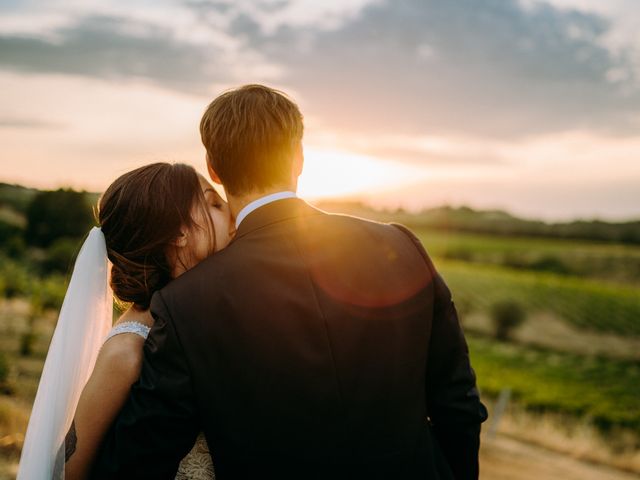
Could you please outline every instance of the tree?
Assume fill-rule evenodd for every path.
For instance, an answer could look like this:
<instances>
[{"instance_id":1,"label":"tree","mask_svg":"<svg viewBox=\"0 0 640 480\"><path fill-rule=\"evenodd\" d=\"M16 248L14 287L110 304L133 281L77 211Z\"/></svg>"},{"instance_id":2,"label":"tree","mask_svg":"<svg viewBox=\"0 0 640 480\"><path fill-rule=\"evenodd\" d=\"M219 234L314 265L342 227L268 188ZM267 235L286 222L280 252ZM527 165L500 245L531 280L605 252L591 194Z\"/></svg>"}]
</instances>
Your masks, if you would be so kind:
<instances>
[{"instance_id":1,"label":"tree","mask_svg":"<svg viewBox=\"0 0 640 480\"><path fill-rule=\"evenodd\" d=\"M24 252L24 241L23 239L24 229L12 222L8 222L1 218L0 219L0 249L13 258L19 258Z\"/></svg>"},{"instance_id":2,"label":"tree","mask_svg":"<svg viewBox=\"0 0 640 480\"><path fill-rule=\"evenodd\" d=\"M55 191L43 191L36 194L27 208L27 228L25 234L25 239L28 244L41 247L47 247L59 238L82 238L94 224L92 210L87 192L80 192L69 189L59 189Z\"/></svg>"},{"instance_id":3,"label":"tree","mask_svg":"<svg viewBox=\"0 0 640 480\"><path fill-rule=\"evenodd\" d=\"M493 321L495 338L502 341L506 341L509 340L514 329L521 325L525 321L526 313L520 304L514 301L504 300L493 304L491 307L491 316Z\"/></svg>"},{"instance_id":4,"label":"tree","mask_svg":"<svg viewBox=\"0 0 640 480\"><path fill-rule=\"evenodd\" d=\"M81 240L64 237L56 240L46 249L46 254L42 261L40 266L42 271L46 274L55 273L60 273L64 274L69 273L75 258L81 246Z\"/></svg>"}]
</instances>

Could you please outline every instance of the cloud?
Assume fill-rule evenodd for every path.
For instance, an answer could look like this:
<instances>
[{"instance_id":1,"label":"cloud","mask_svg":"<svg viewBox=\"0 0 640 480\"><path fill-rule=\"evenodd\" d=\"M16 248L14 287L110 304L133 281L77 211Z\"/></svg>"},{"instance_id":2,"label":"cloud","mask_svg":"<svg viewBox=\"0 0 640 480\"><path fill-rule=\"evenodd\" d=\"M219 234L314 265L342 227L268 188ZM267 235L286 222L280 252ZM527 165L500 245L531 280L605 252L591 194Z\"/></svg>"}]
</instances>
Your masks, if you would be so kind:
<instances>
[{"instance_id":1,"label":"cloud","mask_svg":"<svg viewBox=\"0 0 640 480\"><path fill-rule=\"evenodd\" d=\"M492 142L484 140L474 141L468 138L416 136L408 135L344 135L336 134L328 136L316 135L311 133L311 141L316 145L325 145L328 149L332 146L352 152L388 159L408 165L449 168L453 166L503 166L508 164L510 156L503 153L504 145L498 142Z\"/></svg>"},{"instance_id":2,"label":"cloud","mask_svg":"<svg viewBox=\"0 0 640 480\"><path fill-rule=\"evenodd\" d=\"M239 1L197 0L172 5L170 13L149 7L134 9L135 15L125 18L111 11L75 17L66 24L50 28L44 34L17 32L0 35L0 67L25 72L51 72L117 80L143 78L169 88L200 95L212 95L212 85L229 85L254 82L275 83L296 93L305 110L322 119L322 124L345 134L387 134L469 136L514 139L574 129L632 135L638 130L640 92L632 59L635 53L627 48L610 49L604 40L612 32L612 21L602 14L558 7L541 1L505 0L360 0L317 2L286 0Z\"/></svg>"},{"instance_id":3,"label":"cloud","mask_svg":"<svg viewBox=\"0 0 640 480\"><path fill-rule=\"evenodd\" d=\"M126 11L118 4L90 1L63 0L46 3L24 3L22 10L16 4L0 17L0 27L4 33L0 37L0 68L15 71L80 75L115 80L144 78L173 89L202 94L204 88L215 84L232 84L253 81L272 82L280 76L281 66L267 60L258 50L249 47L244 37L236 38L236 29L243 29L243 21L258 34L272 32L284 24L304 27L313 24L315 29L329 28L349 19L360 7L372 0L351 0L319 2L276 0L242 1L216 0L193 0L182 2L150 2L143 0L127 2Z\"/></svg>"},{"instance_id":4,"label":"cloud","mask_svg":"<svg viewBox=\"0 0 640 480\"><path fill-rule=\"evenodd\" d=\"M63 124L35 118L11 117L0 117L0 129L5 128L34 129L57 129L64 128Z\"/></svg>"},{"instance_id":5,"label":"cloud","mask_svg":"<svg viewBox=\"0 0 640 480\"><path fill-rule=\"evenodd\" d=\"M373 155L380 158L386 158L405 163L426 166L450 166L455 165L459 166L468 165L497 165L505 163L505 159L480 151L473 154L436 153L408 147L375 147L370 147L354 148L353 151Z\"/></svg>"},{"instance_id":6,"label":"cloud","mask_svg":"<svg viewBox=\"0 0 640 480\"><path fill-rule=\"evenodd\" d=\"M605 130L635 132L640 98L630 65L601 45L599 40L611 28L606 19L598 15L558 9L542 4L524 8L517 1L475 0L409 0L398 2L387 1L366 6L356 18L336 29L310 33L284 26L271 36L245 33L248 41L272 60L286 65L288 74L284 80L296 86L313 110L340 129L380 134L391 131L420 134L462 134L513 138L571 129Z\"/></svg>"},{"instance_id":7,"label":"cloud","mask_svg":"<svg viewBox=\"0 0 640 480\"><path fill-rule=\"evenodd\" d=\"M192 0L185 2L186 6L198 12L199 16L209 17L218 25L217 20L221 18L228 20L243 16L251 17L260 32L271 34L280 27L285 26L300 28L312 28L316 30L330 30L346 24L359 14L363 7L380 0L327 0L320 2L313 0Z\"/></svg>"},{"instance_id":8,"label":"cloud","mask_svg":"<svg viewBox=\"0 0 640 480\"><path fill-rule=\"evenodd\" d=\"M170 30L121 18L111 17L85 17L71 27L66 27L56 32L57 41L26 36L0 37L0 64L9 69L27 72L48 72L79 75L109 79L146 78L169 87L185 91L197 91L205 88L213 80L223 81L229 79L225 69L219 69L212 73L216 65L217 53L215 47L208 51L183 42L174 41Z\"/></svg>"}]
</instances>

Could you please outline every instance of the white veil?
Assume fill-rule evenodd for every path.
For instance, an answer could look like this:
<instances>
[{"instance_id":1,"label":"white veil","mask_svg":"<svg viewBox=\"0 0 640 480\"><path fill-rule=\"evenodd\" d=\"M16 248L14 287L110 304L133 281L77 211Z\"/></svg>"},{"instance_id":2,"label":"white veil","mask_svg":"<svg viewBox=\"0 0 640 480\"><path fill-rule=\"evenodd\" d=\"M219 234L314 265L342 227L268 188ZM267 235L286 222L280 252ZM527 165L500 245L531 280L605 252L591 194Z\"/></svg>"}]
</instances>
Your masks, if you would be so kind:
<instances>
[{"instance_id":1,"label":"white veil","mask_svg":"<svg viewBox=\"0 0 640 480\"><path fill-rule=\"evenodd\" d=\"M108 280L108 262L104 236L99 228L94 227L90 232L78 255L49 349L28 425L17 478L21 480L49 480L53 479L57 456L64 455L64 438L71 424L80 395L93 369L99 350L112 325L113 296ZM55 472L56 478L64 472Z\"/></svg>"}]
</instances>

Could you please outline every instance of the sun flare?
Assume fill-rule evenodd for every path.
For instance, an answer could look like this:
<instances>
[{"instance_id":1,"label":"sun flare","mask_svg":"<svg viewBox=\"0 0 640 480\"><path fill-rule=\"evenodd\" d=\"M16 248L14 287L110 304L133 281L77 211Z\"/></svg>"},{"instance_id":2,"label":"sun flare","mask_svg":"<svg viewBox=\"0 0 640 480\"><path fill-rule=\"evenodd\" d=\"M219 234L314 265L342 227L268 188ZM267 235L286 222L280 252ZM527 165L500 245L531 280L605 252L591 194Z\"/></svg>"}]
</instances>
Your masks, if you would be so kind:
<instances>
[{"instance_id":1,"label":"sun flare","mask_svg":"<svg viewBox=\"0 0 640 480\"><path fill-rule=\"evenodd\" d=\"M382 191L426 177L425 170L417 166L400 164L382 160L372 157L334 150L322 150L311 148L305 148L305 161L304 170L299 181L299 194L305 198L320 198L354 196L361 194L371 195L374 191Z\"/></svg>"}]
</instances>

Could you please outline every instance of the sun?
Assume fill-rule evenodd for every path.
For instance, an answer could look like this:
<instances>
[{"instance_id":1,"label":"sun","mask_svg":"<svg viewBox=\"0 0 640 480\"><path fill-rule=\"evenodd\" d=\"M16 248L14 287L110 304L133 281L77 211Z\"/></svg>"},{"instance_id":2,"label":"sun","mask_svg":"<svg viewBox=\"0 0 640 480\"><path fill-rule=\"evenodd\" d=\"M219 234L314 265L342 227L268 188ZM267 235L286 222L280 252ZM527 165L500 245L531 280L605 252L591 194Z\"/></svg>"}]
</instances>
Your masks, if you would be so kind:
<instances>
[{"instance_id":1,"label":"sun","mask_svg":"<svg viewBox=\"0 0 640 480\"><path fill-rule=\"evenodd\" d=\"M320 198L354 196L387 190L416 180L416 177L425 177L424 170L416 166L387 161L373 157L334 150L323 150L306 147L304 169L299 181L299 193L303 198L316 199Z\"/></svg>"}]
</instances>

